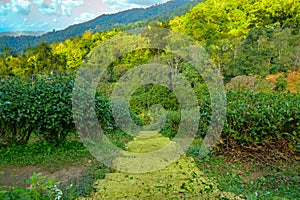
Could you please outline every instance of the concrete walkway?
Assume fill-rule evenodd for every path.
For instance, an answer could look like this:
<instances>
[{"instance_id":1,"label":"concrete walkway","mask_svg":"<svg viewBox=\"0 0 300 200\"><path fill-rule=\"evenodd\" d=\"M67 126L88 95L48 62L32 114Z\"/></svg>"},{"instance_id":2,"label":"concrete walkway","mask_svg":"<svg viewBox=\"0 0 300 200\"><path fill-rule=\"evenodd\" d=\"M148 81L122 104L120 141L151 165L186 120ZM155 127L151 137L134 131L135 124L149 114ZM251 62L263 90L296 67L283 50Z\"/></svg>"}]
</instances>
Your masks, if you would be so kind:
<instances>
[{"instance_id":1,"label":"concrete walkway","mask_svg":"<svg viewBox=\"0 0 300 200\"><path fill-rule=\"evenodd\" d=\"M217 183L204 176L204 175L198 168L193 158L184 155L179 158L170 164L165 160L146 157L146 159L142 158L136 162L137 158L133 158L131 153L147 153L155 151L169 145L170 149L174 148L174 151L181 151L175 143L158 133L152 132L141 132L138 138L134 138L132 142L128 143L127 148L128 154L124 153L119 157L114 160L112 166L118 169L107 174L104 179L95 182L95 192L88 199L142 199L151 199L155 200L166 199L240 199L233 194L219 191L217 188ZM150 172L142 173L135 173L141 171L142 169L146 169ZM160 170L154 170L155 165L159 166ZM165 167L161 169L161 165L168 165Z\"/></svg>"}]
</instances>

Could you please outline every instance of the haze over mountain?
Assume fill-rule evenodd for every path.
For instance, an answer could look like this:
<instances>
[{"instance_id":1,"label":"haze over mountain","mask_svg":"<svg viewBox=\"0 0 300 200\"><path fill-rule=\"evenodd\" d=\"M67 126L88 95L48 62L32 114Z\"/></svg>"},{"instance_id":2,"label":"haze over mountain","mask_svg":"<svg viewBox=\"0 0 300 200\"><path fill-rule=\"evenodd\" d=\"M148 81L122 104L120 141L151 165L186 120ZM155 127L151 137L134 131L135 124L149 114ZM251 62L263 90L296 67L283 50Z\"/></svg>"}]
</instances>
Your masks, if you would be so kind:
<instances>
[{"instance_id":1,"label":"haze over mountain","mask_svg":"<svg viewBox=\"0 0 300 200\"><path fill-rule=\"evenodd\" d=\"M0 32L0 36L16 36L14 37L21 36L39 36L44 34L47 32L41 31L15 31L17 32L13 31L9 31L7 32Z\"/></svg>"}]
</instances>

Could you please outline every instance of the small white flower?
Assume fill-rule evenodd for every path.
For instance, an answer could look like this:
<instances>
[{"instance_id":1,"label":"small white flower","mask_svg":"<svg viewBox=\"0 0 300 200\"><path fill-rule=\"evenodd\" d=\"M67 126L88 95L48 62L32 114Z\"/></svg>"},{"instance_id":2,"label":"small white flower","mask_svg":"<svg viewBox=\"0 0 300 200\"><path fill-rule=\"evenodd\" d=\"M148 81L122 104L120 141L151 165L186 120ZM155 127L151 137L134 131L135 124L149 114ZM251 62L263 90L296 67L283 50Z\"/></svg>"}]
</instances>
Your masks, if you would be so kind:
<instances>
[{"instance_id":1,"label":"small white flower","mask_svg":"<svg viewBox=\"0 0 300 200\"><path fill-rule=\"evenodd\" d=\"M62 198L63 192L56 186L58 185L53 185L52 188L52 192L53 190L56 194L54 196L54 200L60 200Z\"/></svg>"}]
</instances>

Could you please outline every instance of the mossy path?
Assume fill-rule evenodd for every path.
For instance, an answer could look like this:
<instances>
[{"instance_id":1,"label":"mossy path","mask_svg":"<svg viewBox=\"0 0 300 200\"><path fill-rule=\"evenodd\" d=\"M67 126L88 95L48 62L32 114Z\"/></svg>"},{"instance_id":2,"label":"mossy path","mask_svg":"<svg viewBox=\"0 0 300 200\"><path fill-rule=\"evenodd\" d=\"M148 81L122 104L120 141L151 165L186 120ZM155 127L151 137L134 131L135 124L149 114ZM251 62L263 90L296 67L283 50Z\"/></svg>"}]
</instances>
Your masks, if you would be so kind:
<instances>
[{"instance_id":1,"label":"mossy path","mask_svg":"<svg viewBox=\"0 0 300 200\"><path fill-rule=\"evenodd\" d=\"M163 168L158 170L145 173L135 173L121 172L127 170L124 168L132 167L138 170L152 163L151 160L145 161L141 160L141 164L138 166L131 166L130 157L124 154L120 157L116 158L113 163L113 167L124 170L114 172L106 174L105 179L99 180L95 183L95 192L88 199L160 199L240 199L233 194L219 191L217 187L217 183L204 176L204 175L198 168L192 157L182 156L174 162ZM167 145L172 145L177 146L172 141L158 133L148 132L141 132L140 137L136 138L127 145L127 152L144 153L151 152L159 149Z\"/></svg>"}]
</instances>

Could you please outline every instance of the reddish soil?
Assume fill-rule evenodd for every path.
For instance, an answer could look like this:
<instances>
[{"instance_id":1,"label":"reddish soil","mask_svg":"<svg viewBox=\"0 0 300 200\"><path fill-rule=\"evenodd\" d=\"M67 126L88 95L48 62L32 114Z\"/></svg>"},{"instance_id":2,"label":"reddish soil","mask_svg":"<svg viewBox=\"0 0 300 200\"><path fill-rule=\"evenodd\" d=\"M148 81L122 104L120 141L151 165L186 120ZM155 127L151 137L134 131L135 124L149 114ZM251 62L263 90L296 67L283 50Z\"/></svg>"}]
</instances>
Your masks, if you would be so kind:
<instances>
[{"instance_id":1,"label":"reddish soil","mask_svg":"<svg viewBox=\"0 0 300 200\"><path fill-rule=\"evenodd\" d=\"M300 91L300 72L289 72L291 73L283 74L285 73L280 73L272 75L269 75L265 78L268 80L274 83L276 83L276 79L281 76L284 75L287 77L287 83L288 81L287 90L293 93Z\"/></svg>"}]
</instances>

